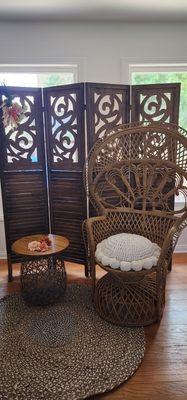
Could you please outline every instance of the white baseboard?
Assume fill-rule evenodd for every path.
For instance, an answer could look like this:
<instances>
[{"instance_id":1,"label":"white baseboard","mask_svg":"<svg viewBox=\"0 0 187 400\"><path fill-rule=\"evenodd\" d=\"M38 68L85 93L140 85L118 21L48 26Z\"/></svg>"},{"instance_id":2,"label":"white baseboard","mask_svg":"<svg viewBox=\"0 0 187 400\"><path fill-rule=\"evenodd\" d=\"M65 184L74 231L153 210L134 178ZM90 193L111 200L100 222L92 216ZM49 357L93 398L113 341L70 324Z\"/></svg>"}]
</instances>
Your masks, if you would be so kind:
<instances>
[{"instance_id":1,"label":"white baseboard","mask_svg":"<svg viewBox=\"0 0 187 400\"><path fill-rule=\"evenodd\" d=\"M7 259L7 255L6 251L0 251L0 259Z\"/></svg>"},{"instance_id":2,"label":"white baseboard","mask_svg":"<svg viewBox=\"0 0 187 400\"><path fill-rule=\"evenodd\" d=\"M187 253L187 244L181 245L183 244L179 245L181 244L177 245L174 252L177 253Z\"/></svg>"}]
</instances>

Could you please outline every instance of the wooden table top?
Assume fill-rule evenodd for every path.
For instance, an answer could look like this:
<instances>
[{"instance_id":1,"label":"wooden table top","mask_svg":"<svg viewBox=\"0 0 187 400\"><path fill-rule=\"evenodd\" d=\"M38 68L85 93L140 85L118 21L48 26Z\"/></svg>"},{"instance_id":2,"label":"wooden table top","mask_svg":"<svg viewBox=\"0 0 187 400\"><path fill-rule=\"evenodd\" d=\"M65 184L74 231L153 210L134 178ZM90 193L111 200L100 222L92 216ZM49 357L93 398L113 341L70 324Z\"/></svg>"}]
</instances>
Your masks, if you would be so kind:
<instances>
[{"instance_id":1,"label":"wooden table top","mask_svg":"<svg viewBox=\"0 0 187 400\"><path fill-rule=\"evenodd\" d=\"M12 246L12 251L17 254L25 256L33 257L40 256L52 255L57 254L61 252L66 249L69 245L69 241L66 237L58 236L60 235L48 234L49 235L41 234L36 234L38 235L33 235L24 237L14 242ZM48 236L51 241L52 242L50 247L47 251L43 252L35 251L30 251L28 248L28 243L34 241L38 241L42 239L47 236Z\"/></svg>"}]
</instances>

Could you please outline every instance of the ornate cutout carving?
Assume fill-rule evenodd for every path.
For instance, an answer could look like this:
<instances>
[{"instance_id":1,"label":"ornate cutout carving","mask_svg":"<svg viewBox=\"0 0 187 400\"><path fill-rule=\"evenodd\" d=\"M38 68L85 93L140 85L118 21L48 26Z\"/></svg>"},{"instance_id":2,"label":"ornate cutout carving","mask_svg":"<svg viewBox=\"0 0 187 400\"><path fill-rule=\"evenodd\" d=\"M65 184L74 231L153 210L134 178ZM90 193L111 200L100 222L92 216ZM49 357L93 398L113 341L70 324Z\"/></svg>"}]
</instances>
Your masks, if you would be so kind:
<instances>
[{"instance_id":1,"label":"ornate cutout carving","mask_svg":"<svg viewBox=\"0 0 187 400\"><path fill-rule=\"evenodd\" d=\"M30 164L38 162L37 136L35 113L35 100L34 96L21 95L19 96L14 96L14 100L23 107L26 107L27 111L26 111L23 119L20 123L17 129L15 129L10 126L5 128L5 141L6 145L5 150L6 164Z\"/></svg>"},{"instance_id":2,"label":"ornate cutout carving","mask_svg":"<svg viewBox=\"0 0 187 400\"><path fill-rule=\"evenodd\" d=\"M77 140L77 98L76 93L68 93L68 94L52 97L54 96L50 96L51 110L51 140L53 163L78 163L79 159L79 156Z\"/></svg>"},{"instance_id":3,"label":"ornate cutout carving","mask_svg":"<svg viewBox=\"0 0 187 400\"><path fill-rule=\"evenodd\" d=\"M165 93L152 94L148 94L146 95L140 94L140 107L139 105L140 113L140 121L147 121L154 122L152 121L165 122L170 122L171 106L172 106L171 101L171 93L163 92Z\"/></svg>"},{"instance_id":4,"label":"ornate cutout carving","mask_svg":"<svg viewBox=\"0 0 187 400\"><path fill-rule=\"evenodd\" d=\"M108 129L119 124L122 124L122 109L123 103L122 105L123 100L122 95L121 93L115 93L105 94L97 92L95 93L94 94L94 106L95 114L94 112L95 122L95 134L97 138L98 139L103 137Z\"/></svg>"},{"instance_id":5,"label":"ornate cutout carving","mask_svg":"<svg viewBox=\"0 0 187 400\"><path fill-rule=\"evenodd\" d=\"M128 123L130 118L130 85L100 84L91 84L87 84L86 100L87 106L87 120L88 142L88 149L90 149L96 141L103 139L106 135L108 131L115 127L124 123Z\"/></svg>"},{"instance_id":6,"label":"ornate cutout carving","mask_svg":"<svg viewBox=\"0 0 187 400\"><path fill-rule=\"evenodd\" d=\"M163 122L172 123L178 123L179 106L180 92L180 84L170 83L172 84L164 84L142 85L138 85L132 86L132 121L143 121L156 122L165 123Z\"/></svg>"}]
</instances>

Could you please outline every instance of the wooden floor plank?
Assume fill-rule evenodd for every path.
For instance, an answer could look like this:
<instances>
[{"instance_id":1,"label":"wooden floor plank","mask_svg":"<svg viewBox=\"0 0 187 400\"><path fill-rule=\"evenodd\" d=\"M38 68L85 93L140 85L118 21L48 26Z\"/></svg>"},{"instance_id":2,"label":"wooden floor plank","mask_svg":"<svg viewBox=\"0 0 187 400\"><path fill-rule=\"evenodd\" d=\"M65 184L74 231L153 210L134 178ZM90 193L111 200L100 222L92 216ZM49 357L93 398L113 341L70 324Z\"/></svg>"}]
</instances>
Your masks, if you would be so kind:
<instances>
[{"instance_id":1,"label":"wooden floor plank","mask_svg":"<svg viewBox=\"0 0 187 400\"><path fill-rule=\"evenodd\" d=\"M187 254L175 254L173 260L173 271L167 275L166 305L163 318L160 324L155 324L146 328L146 353L142 363L139 369L131 379L116 390L104 395L100 395L92 398L92 400L155 400L187 400ZM14 274L16 277L12 283L7 283L7 267L6 262L0 261L0 299L7 294L20 291L19 270L19 265L14 266ZM69 282L77 282L90 285L91 281L85 278L83 266L71 263L66 263L66 266ZM98 275L102 277L103 271L98 269Z\"/></svg>"},{"instance_id":2,"label":"wooden floor plank","mask_svg":"<svg viewBox=\"0 0 187 400\"><path fill-rule=\"evenodd\" d=\"M154 383L155 382L148 383L144 382L144 383L135 383L135 377L132 377L126 385L126 390L123 389L123 387L117 390L112 393L102 396L102 399L109 400L109 399L116 400L157 400L163 399L166 400L186 400L187 388L187 382L182 380L173 382L166 382Z\"/></svg>"}]
</instances>

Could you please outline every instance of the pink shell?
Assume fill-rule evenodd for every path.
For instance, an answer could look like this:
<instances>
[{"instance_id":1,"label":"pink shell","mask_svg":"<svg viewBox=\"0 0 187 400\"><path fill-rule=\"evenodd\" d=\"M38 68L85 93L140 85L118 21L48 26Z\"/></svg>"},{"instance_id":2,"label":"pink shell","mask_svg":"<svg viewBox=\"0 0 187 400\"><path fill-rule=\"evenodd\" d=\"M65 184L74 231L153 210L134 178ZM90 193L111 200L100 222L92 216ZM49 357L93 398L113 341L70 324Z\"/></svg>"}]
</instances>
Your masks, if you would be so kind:
<instances>
[{"instance_id":1,"label":"pink shell","mask_svg":"<svg viewBox=\"0 0 187 400\"><path fill-rule=\"evenodd\" d=\"M31 241L33 242L29 242L28 247L29 250L32 251L41 251L40 244L40 242L36 241Z\"/></svg>"}]
</instances>

